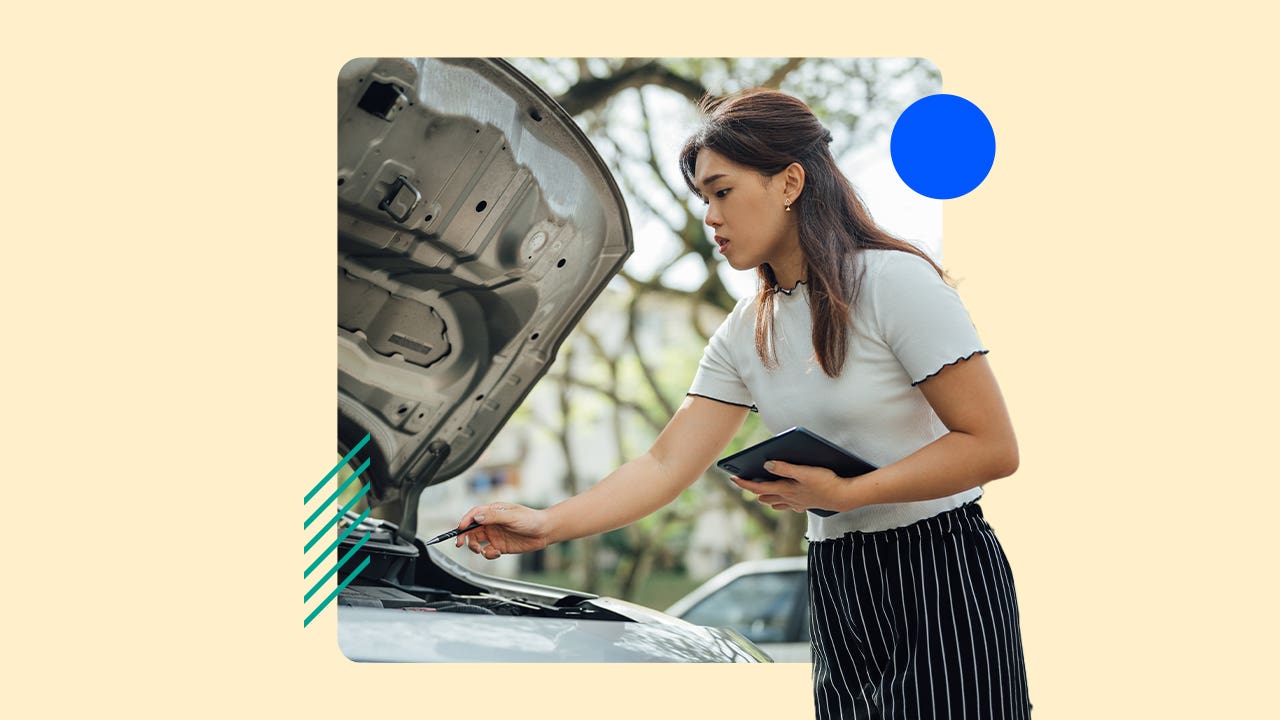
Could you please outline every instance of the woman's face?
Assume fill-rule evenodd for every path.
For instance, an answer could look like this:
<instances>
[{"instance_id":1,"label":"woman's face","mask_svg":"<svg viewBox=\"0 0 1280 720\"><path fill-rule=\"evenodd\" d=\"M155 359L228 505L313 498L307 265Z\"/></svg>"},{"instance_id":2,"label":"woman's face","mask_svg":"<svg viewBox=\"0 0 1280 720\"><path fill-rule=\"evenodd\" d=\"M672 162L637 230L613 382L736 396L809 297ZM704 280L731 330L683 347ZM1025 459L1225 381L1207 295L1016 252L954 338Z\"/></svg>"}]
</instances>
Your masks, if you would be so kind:
<instances>
[{"instance_id":1,"label":"woman's face","mask_svg":"<svg viewBox=\"0 0 1280 720\"><path fill-rule=\"evenodd\" d=\"M756 267L767 262L774 268L800 254L798 232L791 213L785 212L785 184L779 175L770 181L753 168L737 163L710 149L704 148L696 155L694 181L707 207L704 222L713 230L718 249L733 269L742 270Z\"/></svg>"}]
</instances>

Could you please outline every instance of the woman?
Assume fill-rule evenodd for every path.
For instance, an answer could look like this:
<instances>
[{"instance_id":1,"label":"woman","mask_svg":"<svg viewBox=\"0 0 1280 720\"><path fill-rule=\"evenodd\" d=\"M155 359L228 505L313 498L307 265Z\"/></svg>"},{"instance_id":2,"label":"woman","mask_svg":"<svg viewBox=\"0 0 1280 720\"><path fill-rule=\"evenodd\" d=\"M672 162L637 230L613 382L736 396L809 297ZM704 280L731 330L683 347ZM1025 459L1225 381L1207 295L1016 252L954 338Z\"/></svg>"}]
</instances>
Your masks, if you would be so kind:
<instances>
[{"instance_id":1,"label":"woman","mask_svg":"<svg viewBox=\"0 0 1280 720\"><path fill-rule=\"evenodd\" d=\"M705 220L728 263L737 270L755 268L761 281L759 294L739 302L708 344L686 399L646 454L629 462L588 490L543 511L505 503L474 507L460 521L459 528L478 520L482 527L455 541L490 559L624 526L671 502L720 455L752 409L774 433L801 424L880 467L856 479L839 478L829 469L775 462L771 472L790 479L778 482L733 481L776 510L832 509L835 516L808 515L810 608L816 717L924 717L1025 718L1029 713L1016 600L1007 561L976 503L983 483L1012 474L1018 465L1017 443L1001 395L969 316L939 267L919 250L876 227L829 151L831 136L802 102L780 92L750 91L704 105L704 125L681 151L680 166L688 186L707 204Z\"/></svg>"}]
</instances>

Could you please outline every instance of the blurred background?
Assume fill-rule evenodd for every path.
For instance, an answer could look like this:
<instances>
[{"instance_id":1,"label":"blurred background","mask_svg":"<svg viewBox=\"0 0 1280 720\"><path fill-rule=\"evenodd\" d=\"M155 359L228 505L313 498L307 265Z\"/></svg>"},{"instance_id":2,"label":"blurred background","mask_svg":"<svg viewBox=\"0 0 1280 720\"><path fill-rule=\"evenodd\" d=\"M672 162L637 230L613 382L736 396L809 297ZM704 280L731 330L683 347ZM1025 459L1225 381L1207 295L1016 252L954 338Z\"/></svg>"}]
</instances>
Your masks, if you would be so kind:
<instances>
[{"instance_id":1,"label":"blurred background","mask_svg":"<svg viewBox=\"0 0 1280 720\"><path fill-rule=\"evenodd\" d=\"M605 159L625 196L634 232L635 253L564 343L554 364L474 466L463 475L425 490L419 508L419 531L424 538L454 527L466 509L478 504L504 500L544 508L589 487L624 462L646 451L686 393L707 340L738 299L756 293L754 271L736 272L721 260L702 220L705 206L685 188L676 161L679 148L697 126L697 100L759 85L781 90L805 100L834 136L832 149L878 223L941 260L941 203L913 193L896 175L889 156L890 131L897 116L916 99L940 91L938 69L924 59L732 58L669 59L533 58L510 60L571 113ZM673 503L633 525L602 535L558 544L538 552L487 561L449 543L443 545L452 557L483 572L607 595L663 610L716 573L742 561L804 554L805 515L771 510L730 483L726 474L714 467ZM770 435L752 412L725 455ZM379 507L373 514L398 521L400 508Z\"/></svg>"}]
</instances>

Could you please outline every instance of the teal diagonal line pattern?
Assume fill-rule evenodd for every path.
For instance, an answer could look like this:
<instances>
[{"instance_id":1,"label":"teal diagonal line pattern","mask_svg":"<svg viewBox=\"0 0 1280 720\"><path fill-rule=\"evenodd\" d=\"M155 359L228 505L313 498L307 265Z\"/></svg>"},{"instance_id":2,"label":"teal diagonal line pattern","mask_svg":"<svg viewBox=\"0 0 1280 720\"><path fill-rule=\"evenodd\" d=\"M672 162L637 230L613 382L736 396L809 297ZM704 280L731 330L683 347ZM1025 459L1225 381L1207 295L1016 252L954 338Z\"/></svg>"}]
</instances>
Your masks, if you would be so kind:
<instances>
[{"instance_id":1,"label":"teal diagonal line pattern","mask_svg":"<svg viewBox=\"0 0 1280 720\"><path fill-rule=\"evenodd\" d=\"M369 484L365 484L360 491L343 506L333 518L328 521L304 547L304 553L310 550L324 535L330 529L350 510L353 505L366 495L370 488Z\"/></svg>"},{"instance_id":2,"label":"teal diagonal line pattern","mask_svg":"<svg viewBox=\"0 0 1280 720\"><path fill-rule=\"evenodd\" d=\"M304 621L304 628L353 580L357 577L370 562L369 558L365 557L355 570L326 597L321 603Z\"/></svg>"},{"instance_id":3,"label":"teal diagonal line pattern","mask_svg":"<svg viewBox=\"0 0 1280 720\"><path fill-rule=\"evenodd\" d=\"M320 505L304 523L304 529L308 528L323 511L333 501L354 482L358 479L362 472L369 466L370 460L366 459L352 475L328 497L320 503Z\"/></svg>"},{"instance_id":4,"label":"teal diagonal line pattern","mask_svg":"<svg viewBox=\"0 0 1280 720\"><path fill-rule=\"evenodd\" d=\"M323 585L326 581L338 571L371 537L371 533L367 533L349 550L338 561L304 596L304 603L310 599Z\"/></svg>"},{"instance_id":5,"label":"teal diagonal line pattern","mask_svg":"<svg viewBox=\"0 0 1280 720\"><path fill-rule=\"evenodd\" d=\"M365 509L357 519L347 529L342 532L336 540L318 556L304 572L304 579L308 577L322 561L332 553L344 539L354 531L369 515L372 508L370 507Z\"/></svg>"},{"instance_id":6,"label":"teal diagonal line pattern","mask_svg":"<svg viewBox=\"0 0 1280 720\"><path fill-rule=\"evenodd\" d=\"M363 439L342 458L316 485L304 498L304 504L310 501L331 478L338 473L340 469L348 463L366 445L370 438L370 436L367 432Z\"/></svg>"}]
</instances>

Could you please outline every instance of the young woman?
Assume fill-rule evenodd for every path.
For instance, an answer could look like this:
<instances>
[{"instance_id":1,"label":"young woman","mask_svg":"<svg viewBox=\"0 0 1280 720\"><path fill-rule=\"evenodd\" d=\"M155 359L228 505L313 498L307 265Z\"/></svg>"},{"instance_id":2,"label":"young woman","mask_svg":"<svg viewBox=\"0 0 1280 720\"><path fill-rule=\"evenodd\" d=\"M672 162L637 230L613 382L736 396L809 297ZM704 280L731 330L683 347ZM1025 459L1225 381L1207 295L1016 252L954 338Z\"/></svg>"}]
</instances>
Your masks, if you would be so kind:
<instances>
[{"instance_id":1,"label":"young woman","mask_svg":"<svg viewBox=\"0 0 1280 720\"><path fill-rule=\"evenodd\" d=\"M858 478L839 478L829 469L775 462L771 472L791 479L780 482L733 481L776 510L831 509L837 515L808 517L809 577L815 704L817 718L1026 718L1030 714L1014 585L1005 556L976 503L983 483L1012 474L1019 463L1016 441L1003 400L971 320L940 268L923 253L875 226L828 149L832 137L803 102L777 91L749 91L704 105L704 125L681 150L680 167L691 190L704 200L718 250L735 269L755 268L761 283L757 296L741 301L711 338L685 401L646 454L627 463L588 490L543 511L506 503L473 507L458 525L484 525L456 541L489 559L625 526L675 499L718 457L753 409L773 433L801 424L880 467Z\"/></svg>"}]
</instances>

